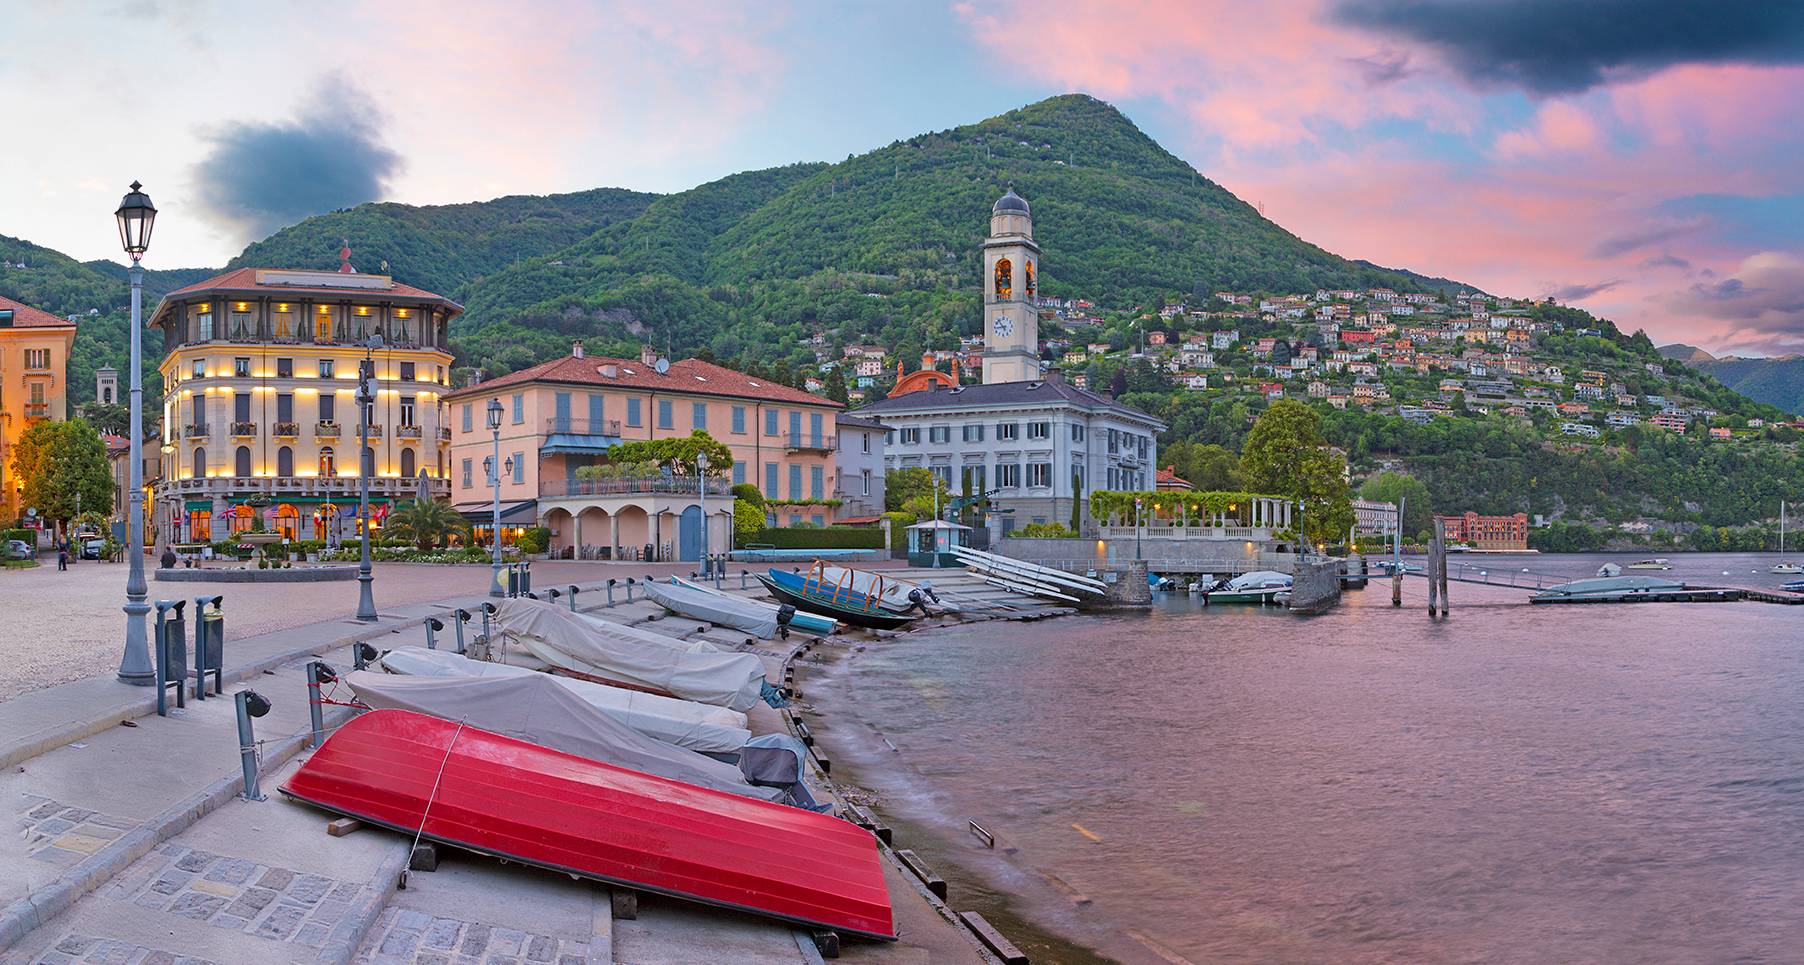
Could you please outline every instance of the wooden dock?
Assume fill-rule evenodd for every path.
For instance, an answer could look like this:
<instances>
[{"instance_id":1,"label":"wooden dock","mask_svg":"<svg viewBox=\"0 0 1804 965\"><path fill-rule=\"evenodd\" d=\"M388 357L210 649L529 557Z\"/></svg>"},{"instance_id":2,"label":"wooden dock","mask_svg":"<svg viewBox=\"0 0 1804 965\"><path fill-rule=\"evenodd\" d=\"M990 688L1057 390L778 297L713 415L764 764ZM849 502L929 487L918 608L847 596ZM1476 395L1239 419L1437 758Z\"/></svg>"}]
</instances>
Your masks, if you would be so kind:
<instances>
[{"instance_id":1,"label":"wooden dock","mask_svg":"<svg viewBox=\"0 0 1804 965\"><path fill-rule=\"evenodd\" d=\"M1686 603L1759 602L1786 605L1804 605L1804 595L1745 588L1711 588L1705 587L1653 592L1629 592L1607 595L1564 597L1532 597L1529 602L1537 604L1642 603Z\"/></svg>"}]
</instances>

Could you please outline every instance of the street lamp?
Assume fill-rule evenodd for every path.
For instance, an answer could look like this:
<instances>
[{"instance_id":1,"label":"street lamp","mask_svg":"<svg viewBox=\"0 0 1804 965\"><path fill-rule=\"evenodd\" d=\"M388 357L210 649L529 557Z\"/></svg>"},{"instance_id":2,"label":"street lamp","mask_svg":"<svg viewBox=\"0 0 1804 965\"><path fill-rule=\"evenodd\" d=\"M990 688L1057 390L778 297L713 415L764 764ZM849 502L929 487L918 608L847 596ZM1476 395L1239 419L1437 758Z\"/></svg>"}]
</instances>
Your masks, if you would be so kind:
<instances>
[{"instance_id":1,"label":"street lamp","mask_svg":"<svg viewBox=\"0 0 1804 965\"><path fill-rule=\"evenodd\" d=\"M135 180L115 213L123 248L130 258L130 383L129 426L130 492L137 493L143 488L141 447L143 434L141 313L143 270L140 262L148 247L157 210ZM156 681L147 643L146 617L150 610L143 564L144 549L142 501L133 498L128 518L126 603L122 609L127 617L124 651L117 675L122 682L138 686L150 686Z\"/></svg>"},{"instance_id":2,"label":"street lamp","mask_svg":"<svg viewBox=\"0 0 1804 965\"><path fill-rule=\"evenodd\" d=\"M1135 522L1136 534L1136 559L1143 558L1142 554L1141 539L1142 513L1142 498L1137 496L1134 503L1136 510Z\"/></svg>"},{"instance_id":3,"label":"street lamp","mask_svg":"<svg viewBox=\"0 0 1804 965\"><path fill-rule=\"evenodd\" d=\"M370 336L366 346L366 354L359 367L359 383L356 398L359 408L360 458L360 511L362 522L361 552L358 575L359 586L359 601L355 619L373 623L378 617L373 599L373 571L371 555L370 479L374 471L374 454L368 438L375 400L373 352L383 346L383 337L379 332Z\"/></svg>"},{"instance_id":4,"label":"street lamp","mask_svg":"<svg viewBox=\"0 0 1804 965\"><path fill-rule=\"evenodd\" d=\"M489 594L492 598L505 596L501 574L503 565L500 537L500 430L504 408L498 397L492 399L486 408L487 424L493 436L494 454L488 466L493 489L492 576Z\"/></svg>"},{"instance_id":5,"label":"street lamp","mask_svg":"<svg viewBox=\"0 0 1804 965\"><path fill-rule=\"evenodd\" d=\"M710 463L706 451L698 451L695 459L697 471L698 497L701 519L701 544L700 561L702 562L704 575L708 574L709 546L709 539L705 497L705 471Z\"/></svg>"}]
</instances>

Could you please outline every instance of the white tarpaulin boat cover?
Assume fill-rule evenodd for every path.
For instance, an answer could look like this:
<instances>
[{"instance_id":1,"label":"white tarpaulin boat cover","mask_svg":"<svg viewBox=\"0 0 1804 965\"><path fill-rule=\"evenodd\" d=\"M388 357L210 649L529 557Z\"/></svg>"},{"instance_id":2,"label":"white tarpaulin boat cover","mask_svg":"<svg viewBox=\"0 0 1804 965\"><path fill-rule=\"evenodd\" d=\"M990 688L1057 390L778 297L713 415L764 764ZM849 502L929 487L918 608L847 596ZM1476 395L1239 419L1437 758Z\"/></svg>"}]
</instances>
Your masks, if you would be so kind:
<instances>
[{"instance_id":1,"label":"white tarpaulin boat cover","mask_svg":"<svg viewBox=\"0 0 1804 965\"><path fill-rule=\"evenodd\" d=\"M648 598L674 613L717 625L735 628L765 639L775 636L779 627L778 612L775 608L749 600L719 594L689 585L648 581L642 585Z\"/></svg>"},{"instance_id":2,"label":"white tarpaulin boat cover","mask_svg":"<svg viewBox=\"0 0 1804 965\"><path fill-rule=\"evenodd\" d=\"M618 688L515 666L477 661L450 652L405 646L384 654L377 663L391 674L433 677L542 677L631 728L650 737L698 752L721 753L737 752L751 737L745 715L730 709Z\"/></svg>"},{"instance_id":3,"label":"white tarpaulin boat cover","mask_svg":"<svg viewBox=\"0 0 1804 965\"><path fill-rule=\"evenodd\" d=\"M683 699L722 706L744 712L761 699L765 683L763 662L755 654L725 653L704 642L691 647L659 634L578 614L551 603L524 598L509 598L499 604L494 618L496 630L540 659L556 667L664 691Z\"/></svg>"},{"instance_id":4,"label":"white tarpaulin boat cover","mask_svg":"<svg viewBox=\"0 0 1804 965\"><path fill-rule=\"evenodd\" d=\"M703 787L779 802L787 797L779 788L751 786L739 767L641 734L560 686L548 675L533 673L515 676L439 677L402 676L366 670L352 672L345 680L361 701L371 707L408 710L447 719L594 760Z\"/></svg>"}]
</instances>

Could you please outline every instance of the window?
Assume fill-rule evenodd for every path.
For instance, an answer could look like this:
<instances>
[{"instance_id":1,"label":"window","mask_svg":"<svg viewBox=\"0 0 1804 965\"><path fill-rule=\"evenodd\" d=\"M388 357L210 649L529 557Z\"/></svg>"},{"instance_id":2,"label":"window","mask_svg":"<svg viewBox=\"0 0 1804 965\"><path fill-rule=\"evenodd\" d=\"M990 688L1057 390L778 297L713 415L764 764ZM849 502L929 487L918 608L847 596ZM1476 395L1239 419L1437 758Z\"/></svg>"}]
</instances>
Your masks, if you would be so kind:
<instances>
[{"instance_id":1,"label":"window","mask_svg":"<svg viewBox=\"0 0 1804 965\"><path fill-rule=\"evenodd\" d=\"M597 394L592 394L587 397L589 430L590 434L604 434L606 430L605 419L604 396Z\"/></svg>"},{"instance_id":2,"label":"window","mask_svg":"<svg viewBox=\"0 0 1804 965\"><path fill-rule=\"evenodd\" d=\"M1032 422L1028 424L1028 438L1031 440L1044 440L1050 438L1051 430L1051 422Z\"/></svg>"},{"instance_id":3,"label":"window","mask_svg":"<svg viewBox=\"0 0 1804 965\"><path fill-rule=\"evenodd\" d=\"M520 484L524 483L524 473L525 461L523 452L515 452L513 455L513 483Z\"/></svg>"},{"instance_id":4,"label":"window","mask_svg":"<svg viewBox=\"0 0 1804 965\"><path fill-rule=\"evenodd\" d=\"M1031 488L1047 488L1051 486L1051 473L1052 467L1050 463L1029 463L1027 467L1027 485Z\"/></svg>"},{"instance_id":5,"label":"window","mask_svg":"<svg viewBox=\"0 0 1804 965\"><path fill-rule=\"evenodd\" d=\"M764 434L768 436L776 436L778 433L778 412L775 410L766 410L764 413Z\"/></svg>"},{"instance_id":6,"label":"window","mask_svg":"<svg viewBox=\"0 0 1804 965\"><path fill-rule=\"evenodd\" d=\"M1107 432L1107 453L1114 454L1118 452L1119 438L1117 430L1110 428Z\"/></svg>"},{"instance_id":7,"label":"window","mask_svg":"<svg viewBox=\"0 0 1804 965\"><path fill-rule=\"evenodd\" d=\"M335 421L335 406L336 396L329 394L322 394L319 398L319 421L329 423Z\"/></svg>"},{"instance_id":8,"label":"window","mask_svg":"<svg viewBox=\"0 0 1804 965\"><path fill-rule=\"evenodd\" d=\"M1085 438L1085 426L1074 423L1070 425L1071 435L1071 441L1076 442L1082 442Z\"/></svg>"},{"instance_id":9,"label":"window","mask_svg":"<svg viewBox=\"0 0 1804 965\"><path fill-rule=\"evenodd\" d=\"M811 515L810 519L813 526L818 528L824 526L824 515L816 513Z\"/></svg>"},{"instance_id":10,"label":"window","mask_svg":"<svg viewBox=\"0 0 1804 965\"><path fill-rule=\"evenodd\" d=\"M810 484L809 499L821 499L824 495L824 467L818 465L810 466Z\"/></svg>"},{"instance_id":11,"label":"window","mask_svg":"<svg viewBox=\"0 0 1804 965\"><path fill-rule=\"evenodd\" d=\"M516 393L511 396L512 408L512 423L516 425L523 424L525 420L524 407L524 393Z\"/></svg>"},{"instance_id":12,"label":"window","mask_svg":"<svg viewBox=\"0 0 1804 965\"><path fill-rule=\"evenodd\" d=\"M1016 464L998 464L996 468L997 486L1006 489L1020 488L1020 466Z\"/></svg>"},{"instance_id":13,"label":"window","mask_svg":"<svg viewBox=\"0 0 1804 965\"><path fill-rule=\"evenodd\" d=\"M732 468L732 481L734 485L744 484L746 481L746 467L744 463L736 461Z\"/></svg>"},{"instance_id":14,"label":"window","mask_svg":"<svg viewBox=\"0 0 1804 965\"><path fill-rule=\"evenodd\" d=\"M473 424L473 407L472 403L464 403L461 408L461 415L462 431L466 433L471 433Z\"/></svg>"},{"instance_id":15,"label":"window","mask_svg":"<svg viewBox=\"0 0 1804 965\"><path fill-rule=\"evenodd\" d=\"M213 327L213 316L209 305L202 304L196 317L198 325L198 341L210 341L214 338Z\"/></svg>"},{"instance_id":16,"label":"window","mask_svg":"<svg viewBox=\"0 0 1804 965\"><path fill-rule=\"evenodd\" d=\"M333 359L322 359L318 361L318 377L322 379L330 379L335 377L335 364Z\"/></svg>"},{"instance_id":17,"label":"window","mask_svg":"<svg viewBox=\"0 0 1804 965\"><path fill-rule=\"evenodd\" d=\"M461 485L463 489L468 489L472 488L473 469L473 462L471 458L464 458L461 462Z\"/></svg>"},{"instance_id":18,"label":"window","mask_svg":"<svg viewBox=\"0 0 1804 965\"><path fill-rule=\"evenodd\" d=\"M410 448L402 449L400 465L400 473L401 477L410 479L416 476L417 468L417 457L414 449Z\"/></svg>"},{"instance_id":19,"label":"window","mask_svg":"<svg viewBox=\"0 0 1804 965\"><path fill-rule=\"evenodd\" d=\"M240 391L233 396L234 421L241 423L249 422L251 417L251 395Z\"/></svg>"},{"instance_id":20,"label":"window","mask_svg":"<svg viewBox=\"0 0 1804 965\"><path fill-rule=\"evenodd\" d=\"M779 498L778 481L778 463L765 463L765 477L764 494L768 500Z\"/></svg>"},{"instance_id":21,"label":"window","mask_svg":"<svg viewBox=\"0 0 1804 965\"><path fill-rule=\"evenodd\" d=\"M293 394L283 393L276 397L277 406L276 421L284 423L293 422Z\"/></svg>"},{"instance_id":22,"label":"window","mask_svg":"<svg viewBox=\"0 0 1804 965\"><path fill-rule=\"evenodd\" d=\"M1019 424L1011 423L998 423L996 437L997 441L1014 441L1019 439Z\"/></svg>"},{"instance_id":23,"label":"window","mask_svg":"<svg viewBox=\"0 0 1804 965\"><path fill-rule=\"evenodd\" d=\"M234 471L235 475L242 477L252 476L252 459L249 447L241 446L235 450Z\"/></svg>"},{"instance_id":24,"label":"window","mask_svg":"<svg viewBox=\"0 0 1804 965\"><path fill-rule=\"evenodd\" d=\"M801 413L798 409L789 411L788 428L789 435L792 441L799 443L801 434Z\"/></svg>"},{"instance_id":25,"label":"window","mask_svg":"<svg viewBox=\"0 0 1804 965\"><path fill-rule=\"evenodd\" d=\"M206 378L206 364L204 359L194 359L192 367L192 377L197 379Z\"/></svg>"},{"instance_id":26,"label":"window","mask_svg":"<svg viewBox=\"0 0 1804 965\"><path fill-rule=\"evenodd\" d=\"M296 336L297 330L295 319L295 314L291 305L284 303L278 303L273 313L274 327L274 334L277 339L292 339Z\"/></svg>"},{"instance_id":27,"label":"window","mask_svg":"<svg viewBox=\"0 0 1804 965\"><path fill-rule=\"evenodd\" d=\"M331 477L336 475L335 457L334 448L327 446L319 449L318 464L318 476L323 477Z\"/></svg>"},{"instance_id":28,"label":"window","mask_svg":"<svg viewBox=\"0 0 1804 965\"><path fill-rule=\"evenodd\" d=\"M964 442L980 442L984 441L985 432L983 424L979 423L977 424L967 424L962 427L962 437Z\"/></svg>"},{"instance_id":29,"label":"window","mask_svg":"<svg viewBox=\"0 0 1804 965\"><path fill-rule=\"evenodd\" d=\"M929 439L930 443L947 443L950 439L950 427L946 426L934 426L929 428Z\"/></svg>"},{"instance_id":30,"label":"window","mask_svg":"<svg viewBox=\"0 0 1804 965\"><path fill-rule=\"evenodd\" d=\"M400 413L400 427L415 427L415 396L402 396L399 401ZM405 473L402 475L411 475L411 473Z\"/></svg>"},{"instance_id":31,"label":"window","mask_svg":"<svg viewBox=\"0 0 1804 965\"><path fill-rule=\"evenodd\" d=\"M699 430L706 430L707 426L707 407L706 403L692 403L692 428Z\"/></svg>"},{"instance_id":32,"label":"window","mask_svg":"<svg viewBox=\"0 0 1804 965\"><path fill-rule=\"evenodd\" d=\"M323 344L330 343L332 335L332 317L330 307L322 305L318 307L316 316L315 329L316 341Z\"/></svg>"},{"instance_id":33,"label":"window","mask_svg":"<svg viewBox=\"0 0 1804 965\"><path fill-rule=\"evenodd\" d=\"M809 420L810 444L817 448L823 445L823 415L819 413L810 413Z\"/></svg>"},{"instance_id":34,"label":"window","mask_svg":"<svg viewBox=\"0 0 1804 965\"><path fill-rule=\"evenodd\" d=\"M193 478L199 479L207 477L207 459L204 447L198 447L193 450L191 466Z\"/></svg>"},{"instance_id":35,"label":"window","mask_svg":"<svg viewBox=\"0 0 1804 965\"><path fill-rule=\"evenodd\" d=\"M293 358L278 358L276 361L276 374L278 378L292 378L294 373Z\"/></svg>"},{"instance_id":36,"label":"window","mask_svg":"<svg viewBox=\"0 0 1804 965\"><path fill-rule=\"evenodd\" d=\"M963 469L961 482L963 486L962 492L966 495L979 495L986 491L987 467L982 463L966 465Z\"/></svg>"},{"instance_id":37,"label":"window","mask_svg":"<svg viewBox=\"0 0 1804 965\"><path fill-rule=\"evenodd\" d=\"M667 400L657 400L656 423L656 428L669 429L674 429L674 418L672 401Z\"/></svg>"},{"instance_id":38,"label":"window","mask_svg":"<svg viewBox=\"0 0 1804 965\"><path fill-rule=\"evenodd\" d=\"M863 453L868 454L871 452L871 433L866 432L859 434L861 445L861 449Z\"/></svg>"},{"instance_id":39,"label":"window","mask_svg":"<svg viewBox=\"0 0 1804 965\"><path fill-rule=\"evenodd\" d=\"M791 463L788 468L789 499L802 499L802 468L800 464Z\"/></svg>"},{"instance_id":40,"label":"window","mask_svg":"<svg viewBox=\"0 0 1804 965\"><path fill-rule=\"evenodd\" d=\"M921 430L918 428L904 428L899 431L900 444L905 445L918 445L920 441L920 434Z\"/></svg>"},{"instance_id":41,"label":"window","mask_svg":"<svg viewBox=\"0 0 1804 965\"><path fill-rule=\"evenodd\" d=\"M949 465L935 465L927 468L938 481L948 489L950 490L952 469Z\"/></svg>"},{"instance_id":42,"label":"window","mask_svg":"<svg viewBox=\"0 0 1804 965\"><path fill-rule=\"evenodd\" d=\"M870 496L872 489L873 473L871 469L862 469L860 478L861 486L860 496Z\"/></svg>"},{"instance_id":43,"label":"window","mask_svg":"<svg viewBox=\"0 0 1804 965\"><path fill-rule=\"evenodd\" d=\"M286 446L278 448L277 459L277 475L285 477L294 476L294 463L293 448Z\"/></svg>"},{"instance_id":44,"label":"window","mask_svg":"<svg viewBox=\"0 0 1804 965\"><path fill-rule=\"evenodd\" d=\"M35 349L26 349L25 356L27 369L41 370L50 368L50 350L46 348L39 348Z\"/></svg>"},{"instance_id":45,"label":"window","mask_svg":"<svg viewBox=\"0 0 1804 965\"><path fill-rule=\"evenodd\" d=\"M642 426L642 400L638 398L628 398L627 405L626 425L634 427Z\"/></svg>"},{"instance_id":46,"label":"window","mask_svg":"<svg viewBox=\"0 0 1804 965\"><path fill-rule=\"evenodd\" d=\"M738 434L742 434L746 432L746 410L744 406L733 406L731 410L731 432Z\"/></svg>"},{"instance_id":47,"label":"window","mask_svg":"<svg viewBox=\"0 0 1804 965\"><path fill-rule=\"evenodd\" d=\"M566 433L571 431L571 394L567 392L557 392L554 396L554 432Z\"/></svg>"},{"instance_id":48,"label":"window","mask_svg":"<svg viewBox=\"0 0 1804 965\"><path fill-rule=\"evenodd\" d=\"M412 362L400 362L400 379L404 381L412 381L416 380L416 363Z\"/></svg>"},{"instance_id":49,"label":"window","mask_svg":"<svg viewBox=\"0 0 1804 965\"><path fill-rule=\"evenodd\" d=\"M250 360L248 357L235 357L233 361L233 373L235 377L246 378L251 375Z\"/></svg>"}]
</instances>

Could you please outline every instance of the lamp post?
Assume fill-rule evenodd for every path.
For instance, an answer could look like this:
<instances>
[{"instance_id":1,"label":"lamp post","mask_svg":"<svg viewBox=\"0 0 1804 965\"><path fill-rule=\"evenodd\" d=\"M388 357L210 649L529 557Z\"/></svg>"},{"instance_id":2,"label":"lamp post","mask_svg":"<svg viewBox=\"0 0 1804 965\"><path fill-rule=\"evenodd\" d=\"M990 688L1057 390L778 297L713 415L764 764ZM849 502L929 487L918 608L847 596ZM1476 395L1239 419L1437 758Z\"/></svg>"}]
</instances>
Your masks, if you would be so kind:
<instances>
[{"instance_id":1,"label":"lamp post","mask_svg":"<svg viewBox=\"0 0 1804 965\"><path fill-rule=\"evenodd\" d=\"M140 260L147 250L157 212L149 197L140 190L142 185L134 180L115 213L123 248L130 258L130 342L129 467L130 492L137 493L143 488L142 445L143 430L141 313L143 272ZM124 683L148 687L156 682L147 640L146 617L151 608L146 601L147 585L144 573L143 512L141 500L133 498L128 517L127 536L128 577L126 584L126 638L117 676Z\"/></svg>"},{"instance_id":2,"label":"lamp post","mask_svg":"<svg viewBox=\"0 0 1804 965\"><path fill-rule=\"evenodd\" d=\"M701 518L701 535L700 560L703 564L704 575L708 572L709 546L709 538L705 496L705 472L710 462L706 451L698 451L695 460L697 472L698 494L698 502Z\"/></svg>"},{"instance_id":3,"label":"lamp post","mask_svg":"<svg viewBox=\"0 0 1804 965\"><path fill-rule=\"evenodd\" d=\"M374 471L374 455L368 437L375 399L373 352L383 346L382 336L379 332L370 336L366 346L366 357L360 364L357 400L359 406L360 474L361 551L358 575L359 599L356 620L374 622L378 617L373 599L373 571L371 553L370 479Z\"/></svg>"},{"instance_id":4,"label":"lamp post","mask_svg":"<svg viewBox=\"0 0 1804 965\"><path fill-rule=\"evenodd\" d=\"M490 597L501 597L505 595L501 577L503 567L500 531L500 430L504 409L498 397L491 400L486 408L487 423L493 438L494 453L488 467L493 488L492 569L491 587L489 593Z\"/></svg>"},{"instance_id":5,"label":"lamp post","mask_svg":"<svg viewBox=\"0 0 1804 965\"><path fill-rule=\"evenodd\" d=\"M1298 500L1298 525L1299 531L1298 535L1301 552L1304 558L1307 559L1306 512L1307 500Z\"/></svg>"},{"instance_id":6,"label":"lamp post","mask_svg":"<svg viewBox=\"0 0 1804 965\"><path fill-rule=\"evenodd\" d=\"M1135 519L1136 539L1136 559L1143 558L1142 553L1141 538L1142 516L1142 508L1143 502L1142 498L1137 496L1135 500L1136 515Z\"/></svg>"}]
</instances>

